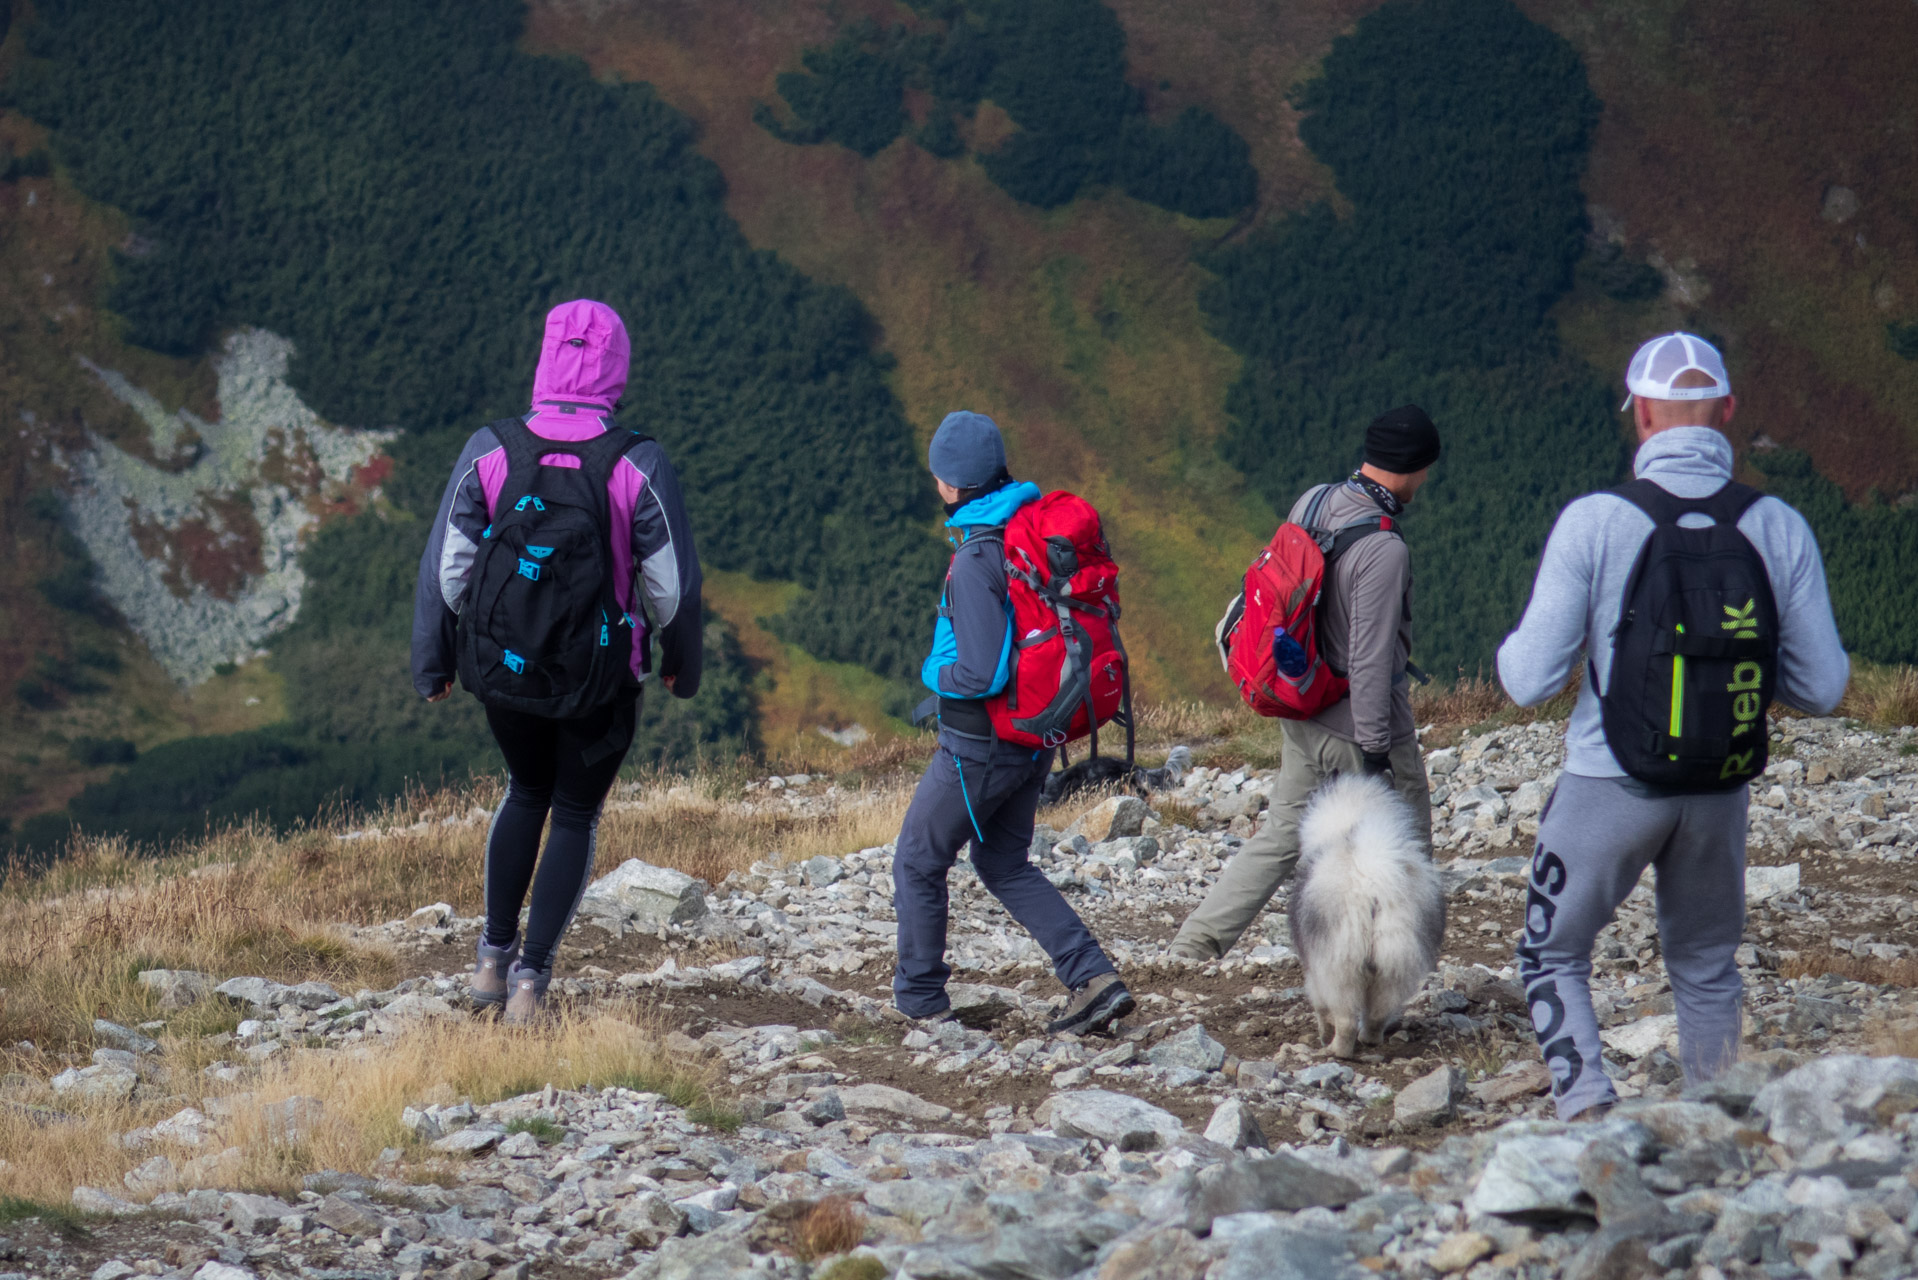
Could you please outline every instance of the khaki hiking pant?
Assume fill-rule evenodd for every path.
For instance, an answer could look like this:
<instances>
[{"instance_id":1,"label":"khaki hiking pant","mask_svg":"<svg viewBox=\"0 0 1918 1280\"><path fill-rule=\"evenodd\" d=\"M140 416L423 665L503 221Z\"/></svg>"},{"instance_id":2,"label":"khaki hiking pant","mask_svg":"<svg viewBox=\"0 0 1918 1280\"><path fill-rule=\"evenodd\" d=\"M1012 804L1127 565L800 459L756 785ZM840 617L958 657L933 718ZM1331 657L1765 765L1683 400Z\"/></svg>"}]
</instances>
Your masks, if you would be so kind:
<instances>
[{"instance_id":1,"label":"khaki hiking pant","mask_svg":"<svg viewBox=\"0 0 1918 1280\"><path fill-rule=\"evenodd\" d=\"M1185 920L1172 944L1174 951L1212 959L1227 953L1281 885L1292 874L1300 854L1299 827L1308 799L1321 781L1334 773L1360 773L1364 766L1360 747L1308 721L1285 721L1282 762L1268 789L1269 807L1262 828L1242 845L1198 908ZM1394 745L1389 753L1395 789L1414 806L1416 824L1430 856L1430 795L1422 757L1415 738Z\"/></svg>"}]
</instances>

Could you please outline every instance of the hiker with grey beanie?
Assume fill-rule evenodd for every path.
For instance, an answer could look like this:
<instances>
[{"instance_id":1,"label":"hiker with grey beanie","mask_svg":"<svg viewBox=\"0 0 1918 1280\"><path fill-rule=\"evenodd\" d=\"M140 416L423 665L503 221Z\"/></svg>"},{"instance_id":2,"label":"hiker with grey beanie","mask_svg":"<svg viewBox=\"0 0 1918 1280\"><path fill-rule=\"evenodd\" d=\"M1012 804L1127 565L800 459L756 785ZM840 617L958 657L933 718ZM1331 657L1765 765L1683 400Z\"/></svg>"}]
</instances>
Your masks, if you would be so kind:
<instances>
[{"instance_id":1,"label":"hiker with grey beanie","mask_svg":"<svg viewBox=\"0 0 1918 1280\"><path fill-rule=\"evenodd\" d=\"M1283 750L1280 768L1270 785L1265 825L1242 845L1198 908L1184 922L1170 947L1175 955L1206 962L1226 954L1296 866L1300 852L1299 826L1307 801L1320 782L1337 773L1383 774L1416 811L1418 834L1430 852L1430 801L1409 698L1412 588L1409 557L1398 520L1442 452L1438 430L1423 409L1408 404L1379 415L1365 431L1363 465L1342 483L1315 486L1298 499L1287 518L1313 532L1349 531L1339 551L1329 556L1318 613L1319 641L1327 663L1349 681L1349 694L1310 719L1282 720Z\"/></svg>"},{"instance_id":2,"label":"hiker with grey beanie","mask_svg":"<svg viewBox=\"0 0 1918 1280\"><path fill-rule=\"evenodd\" d=\"M1007 684L1013 642L1003 530L1016 511L1042 497L1037 486L1011 478L999 427L986 415L959 410L945 417L930 444L929 459L956 547L939 607L932 650L923 667L922 680L935 694L938 748L917 788L897 840L893 869L899 946L893 997L899 1011L914 1019L945 1020L951 1018L947 985L948 876L961 849L971 842L971 866L985 887L1045 950L1069 996L1047 1028L1050 1033L1083 1034L1102 1031L1134 1009L1134 1001L1102 948L1056 887L1028 860L1040 794L1055 753L999 739L984 703Z\"/></svg>"}]
</instances>

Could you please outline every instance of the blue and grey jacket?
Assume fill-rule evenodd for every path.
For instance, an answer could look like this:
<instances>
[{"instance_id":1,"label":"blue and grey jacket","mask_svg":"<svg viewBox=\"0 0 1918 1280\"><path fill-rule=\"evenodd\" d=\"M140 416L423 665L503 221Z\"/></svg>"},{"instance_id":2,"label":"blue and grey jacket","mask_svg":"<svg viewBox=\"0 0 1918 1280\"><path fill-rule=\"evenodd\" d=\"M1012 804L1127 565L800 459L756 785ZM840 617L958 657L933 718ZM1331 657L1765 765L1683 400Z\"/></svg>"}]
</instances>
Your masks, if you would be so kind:
<instances>
[{"instance_id":1,"label":"blue and grey jacket","mask_svg":"<svg viewBox=\"0 0 1918 1280\"><path fill-rule=\"evenodd\" d=\"M703 658L702 575L677 476L659 443L637 435L608 480L611 553L616 598L635 620L631 668L636 681L645 681L651 669L674 680L673 694L688 699L699 690ZM471 436L454 467L420 563L412 639L412 683L421 696L430 697L455 677L455 627L484 530L491 523L506 471L505 451L489 426ZM548 401L537 406L526 422L534 434L557 440L582 440L617 427L610 414L590 405ZM578 465L570 456L555 454L541 460L551 465Z\"/></svg>"},{"instance_id":2,"label":"blue and grey jacket","mask_svg":"<svg viewBox=\"0 0 1918 1280\"><path fill-rule=\"evenodd\" d=\"M993 733L982 702L1003 689L1008 679L1012 646L1012 626L1001 531L1015 513L1042 495L1035 484L1014 481L959 508L945 524L957 532L958 541L941 598L932 648L922 667L922 682L939 697L942 741L949 733L973 740L990 740Z\"/></svg>"}]
</instances>

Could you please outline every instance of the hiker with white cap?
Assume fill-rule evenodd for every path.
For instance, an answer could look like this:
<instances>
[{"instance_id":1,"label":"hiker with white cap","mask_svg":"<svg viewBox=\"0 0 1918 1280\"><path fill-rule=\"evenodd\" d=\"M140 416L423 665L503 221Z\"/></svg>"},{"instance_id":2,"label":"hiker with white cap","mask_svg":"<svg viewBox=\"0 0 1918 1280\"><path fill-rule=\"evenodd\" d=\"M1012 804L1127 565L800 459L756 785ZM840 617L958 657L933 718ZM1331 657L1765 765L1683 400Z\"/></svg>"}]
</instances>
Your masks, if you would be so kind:
<instances>
[{"instance_id":1,"label":"hiker with white cap","mask_svg":"<svg viewBox=\"0 0 1918 1280\"><path fill-rule=\"evenodd\" d=\"M1568 504L1549 537L1523 619L1497 652L1499 678L1516 703L1533 706L1563 690L1584 655L1584 680L1567 731L1566 765L1541 819L1529 877L1526 923L1517 958L1560 1117L1603 1115L1618 1095L1604 1071L1589 987L1593 943L1648 866L1655 868L1659 935L1676 1008L1681 1061L1688 1083L1709 1079L1737 1060L1743 991L1734 955L1743 935L1748 783L1765 769L1773 698L1818 715L1831 711L1844 693L1850 668L1833 619L1819 547L1805 519L1785 502L1733 481L1734 451L1724 433L1737 405L1720 352L1698 336L1675 332L1644 343L1628 366L1626 399L1639 443L1631 483Z\"/></svg>"}]
</instances>

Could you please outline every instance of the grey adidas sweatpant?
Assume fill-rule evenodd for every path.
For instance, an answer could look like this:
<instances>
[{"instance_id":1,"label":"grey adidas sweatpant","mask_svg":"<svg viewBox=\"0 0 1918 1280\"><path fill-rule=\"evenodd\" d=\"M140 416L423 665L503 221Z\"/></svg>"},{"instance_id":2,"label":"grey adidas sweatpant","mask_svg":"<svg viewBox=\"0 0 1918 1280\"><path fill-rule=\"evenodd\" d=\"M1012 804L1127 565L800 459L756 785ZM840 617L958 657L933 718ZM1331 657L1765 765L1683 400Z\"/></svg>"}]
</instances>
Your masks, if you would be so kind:
<instances>
[{"instance_id":1,"label":"grey adidas sweatpant","mask_svg":"<svg viewBox=\"0 0 1918 1280\"><path fill-rule=\"evenodd\" d=\"M1741 1032L1741 982L1734 956L1743 934L1747 791L1679 796L1661 795L1628 778L1599 778L1563 773L1541 819L1528 885L1525 930L1518 952L1520 971L1544 1059L1553 1076L1558 1113L1562 1119L1617 1097L1601 1063L1601 1044L1589 987L1593 943L1650 864L1655 870L1657 919L1664 964L1674 993L1682 1063L1688 1083L1709 1079L1737 1060Z\"/></svg>"}]
</instances>

